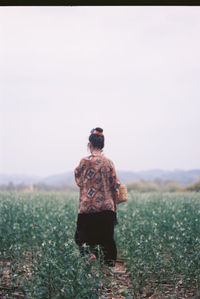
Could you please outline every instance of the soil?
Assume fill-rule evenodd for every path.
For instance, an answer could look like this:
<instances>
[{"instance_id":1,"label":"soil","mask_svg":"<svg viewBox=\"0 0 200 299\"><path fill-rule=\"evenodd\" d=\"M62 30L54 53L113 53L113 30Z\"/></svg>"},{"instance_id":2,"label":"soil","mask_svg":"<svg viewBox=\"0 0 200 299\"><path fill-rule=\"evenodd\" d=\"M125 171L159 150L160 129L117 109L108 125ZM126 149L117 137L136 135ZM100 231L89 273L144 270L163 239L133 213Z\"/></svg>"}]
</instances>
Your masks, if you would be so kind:
<instances>
[{"instance_id":1,"label":"soil","mask_svg":"<svg viewBox=\"0 0 200 299\"><path fill-rule=\"evenodd\" d=\"M102 270L107 281L106 285L103 285L99 291L99 299L117 299L132 298L131 294L131 290L133 289L130 278L130 273L127 271L126 266L126 262L123 260L117 260L115 266L116 267L102 269Z\"/></svg>"}]
</instances>

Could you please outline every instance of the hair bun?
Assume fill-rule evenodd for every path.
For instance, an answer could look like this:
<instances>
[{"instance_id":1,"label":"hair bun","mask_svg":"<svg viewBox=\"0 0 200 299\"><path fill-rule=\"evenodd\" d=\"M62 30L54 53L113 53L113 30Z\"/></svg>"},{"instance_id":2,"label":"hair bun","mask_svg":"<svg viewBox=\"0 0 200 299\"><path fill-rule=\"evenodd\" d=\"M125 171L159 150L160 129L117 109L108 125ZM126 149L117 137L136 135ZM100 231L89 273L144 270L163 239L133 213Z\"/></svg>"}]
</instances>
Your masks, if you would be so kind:
<instances>
[{"instance_id":1,"label":"hair bun","mask_svg":"<svg viewBox=\"0 0 200 299\"><path fill-rule=\"evenodd\" d=\"M95 130L101 133L103 133L103 129L99 127L98 127L96 128L95 129Z\"/></svg>"},{"instance_id":2,"label":"hair bun","mask_svg":"<svg viewBox=\"0 0 200 299\"><path fill-rule=\"evenodd\" d=\"M102 150L104 146L104 140L103 129L99 127L95 127L97 128L93 128L90 132L89 140L91 143L94 149L95 148L100 149Z\"/></svg>"}]
</instances>

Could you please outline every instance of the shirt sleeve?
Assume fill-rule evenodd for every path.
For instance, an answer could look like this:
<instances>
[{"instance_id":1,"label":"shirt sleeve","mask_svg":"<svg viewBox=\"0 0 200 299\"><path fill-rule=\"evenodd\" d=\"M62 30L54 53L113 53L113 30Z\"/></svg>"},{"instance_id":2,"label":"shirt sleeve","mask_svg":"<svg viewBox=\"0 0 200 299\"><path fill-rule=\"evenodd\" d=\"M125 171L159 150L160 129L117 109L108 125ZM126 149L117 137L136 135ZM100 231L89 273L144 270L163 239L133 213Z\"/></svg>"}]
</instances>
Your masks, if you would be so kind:
<instances>
[{"instance_id":1,"label":"shirt sleeve","mask_svg":"<svg viewBox=\"0 0 200 299\"><path fill-rule=\"evenodd\" d=\"M118 177L116 173L115 167L113 162L111 160L111 171L109 179L110 181L110 186L114 196L115 200L117 200L119 196L119 189L121 182L120 184L120 179Z\"/></svg>"},{"instance_id":2,"label":"shirt sleeve","mask_svg":"<svg viewBox=\"0 0 200 299\"><path fill-rule=\"evenodd\" d=\"M84 160L85 159L82 159L77 167L75 168L74 173L75 181L78 186L81 187L83 186L83 172L86 167Z\"/></svg>"}]
</instances>

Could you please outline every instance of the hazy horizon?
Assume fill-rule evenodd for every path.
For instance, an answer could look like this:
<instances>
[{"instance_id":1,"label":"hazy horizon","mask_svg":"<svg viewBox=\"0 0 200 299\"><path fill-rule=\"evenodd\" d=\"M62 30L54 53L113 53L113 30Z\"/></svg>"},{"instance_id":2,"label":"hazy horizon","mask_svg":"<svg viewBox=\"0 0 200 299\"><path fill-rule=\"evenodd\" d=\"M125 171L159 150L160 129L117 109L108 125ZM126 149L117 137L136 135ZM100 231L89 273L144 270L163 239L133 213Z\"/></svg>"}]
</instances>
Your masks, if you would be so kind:
<instances>
[{"instance_id":1,"label":"hazy horizon","mask_svg":"<svg viewBox=\"0 0 200 299\"><path fill-rule=\"evenodd\" d=\"M200 7L142 7L0 7L0 37L1 41L0 54L0 174L19 174L34 175L42 177L72 171L78 164L81 158L88 155L87 144L90 130L97 126L103 127L105 136L105 155L112 159L117 169L123 171L138 171L155 169L170 170L179 169L183 170L200 169L200 140L199 136L200 124L200 87L199 83L200 73Z\"/></svg>"},{"instance_id":2,"label":"hazy horizon","mask_svg":"<svg viewBox=\"0 0 200 299\"><path fill-rule=\"evenodd\" d=\"M186 169L181 169L177 168L171 169L151 168L153 169L148 169L134 170L116 169L117 172L125 172L135 173L153 171L162 171L166 172L185 171L185 172L190 171L196 171L196 170L200 171L200 168ZM69 170L64 172L50 173L46 175L42 175L34 173L0 173L0 177L1 175L10 176L22 176L42 178L54 176L70 173L69 174L75 170L73 169Z\"/></svg>"}]
</instances>

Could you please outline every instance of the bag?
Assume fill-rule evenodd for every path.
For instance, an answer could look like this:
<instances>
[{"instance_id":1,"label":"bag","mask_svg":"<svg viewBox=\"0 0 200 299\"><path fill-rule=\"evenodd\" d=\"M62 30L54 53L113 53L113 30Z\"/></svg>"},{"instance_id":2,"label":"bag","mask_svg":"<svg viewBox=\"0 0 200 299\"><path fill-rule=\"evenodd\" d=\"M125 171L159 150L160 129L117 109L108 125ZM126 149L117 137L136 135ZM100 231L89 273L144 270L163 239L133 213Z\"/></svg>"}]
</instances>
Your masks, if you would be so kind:
<instances>
[{"instance_id":1,"label":"bag","mask_svg":"<svg viewBox=\"0 0 200 299\"><path fill-rule=\"evenodd\" d=\"M117 204L122 203L127 201L128 197L128 193L127 188L125 184L120 184L119 191L119 196L117 200Z\"/></svg>"}]
</instances>

